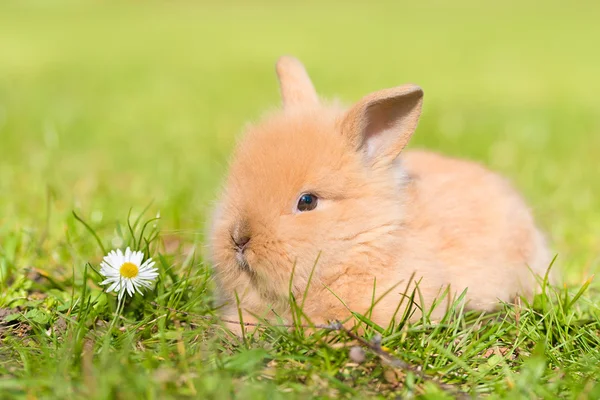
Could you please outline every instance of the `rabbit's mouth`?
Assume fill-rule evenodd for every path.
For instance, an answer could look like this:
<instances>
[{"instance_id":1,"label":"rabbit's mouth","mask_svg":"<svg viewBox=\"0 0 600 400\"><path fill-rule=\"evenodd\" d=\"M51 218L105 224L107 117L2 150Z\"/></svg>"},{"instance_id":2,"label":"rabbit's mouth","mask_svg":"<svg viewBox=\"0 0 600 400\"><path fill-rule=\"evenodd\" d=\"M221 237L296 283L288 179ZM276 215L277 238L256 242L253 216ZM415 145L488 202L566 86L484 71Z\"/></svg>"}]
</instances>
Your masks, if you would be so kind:
<instances>
[{"instance_id":1,"label":"rabbit's mouth","mask_svg":"<svg viewBox=\"0 0 600 400\"><path fill-rule=\"evenodd\" d=\"M250 266L246 257L243 250L236 250L235 253L235 259L238 266L241 270L248 272L250 272Z\"/></svg>"},{"instance_id":2,"label":"rabbit's mouth","mask_svg":"<svg viewBox=\"0 0 600 400\"><path fill-rule=\"evenodd\" d=\"M254 286L258 286L258 279L256 271L252 269L244 251L242 250L236 250L234 258L235 258L235 262L242 273L243 274L247 275Z\"/></svg>"}]
</instances>

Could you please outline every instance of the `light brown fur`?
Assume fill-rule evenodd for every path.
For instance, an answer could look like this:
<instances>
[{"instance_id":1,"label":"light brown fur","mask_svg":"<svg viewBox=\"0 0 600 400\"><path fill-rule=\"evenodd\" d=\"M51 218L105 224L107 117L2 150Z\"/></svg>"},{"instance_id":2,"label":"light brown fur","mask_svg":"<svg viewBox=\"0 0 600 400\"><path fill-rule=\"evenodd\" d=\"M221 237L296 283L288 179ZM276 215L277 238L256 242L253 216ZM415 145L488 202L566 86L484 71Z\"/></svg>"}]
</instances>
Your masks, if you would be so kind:
<instances>
[{"instance_id":1,"label":"light brown fur","mask_svg":"<svg viewBox=\"0 0 600 400\"><path fill-rule=\"evenodd\" d=\"M347 318L350 310L363 313L371 308L374 286L377 298L387 293L372 310L371 318L381 326L389 323L413 273L427 308L448 284L452 296L467 289L467 307L490 311L501 301L511 301L517 293L530 297L536 289L532 272L543 276L551 260L544 239L522 199L506 180L477 164L423 151L401 152L416 128L422 102L422 90L413 84L372 93L347 111L338 107L320 104L308 76L299 61L286 56L279 61L277 70L281 85L284 109L249 128L236 150L224 188L210 227L209 248L225 316L237 319L236 293L246 321L255 321L253 314L273 318L275 314L289 319L289 291L301 302L310 276L314 272L304 304L304 312L316 323ZM318 194L319 201L316 209L306 212L295 211L300 194L308 192ZM236 254L232 240L244 235L250 237L241 262ZM439 316L445 311L442 306L432 315Z\"/></svg>"}]
</instances>

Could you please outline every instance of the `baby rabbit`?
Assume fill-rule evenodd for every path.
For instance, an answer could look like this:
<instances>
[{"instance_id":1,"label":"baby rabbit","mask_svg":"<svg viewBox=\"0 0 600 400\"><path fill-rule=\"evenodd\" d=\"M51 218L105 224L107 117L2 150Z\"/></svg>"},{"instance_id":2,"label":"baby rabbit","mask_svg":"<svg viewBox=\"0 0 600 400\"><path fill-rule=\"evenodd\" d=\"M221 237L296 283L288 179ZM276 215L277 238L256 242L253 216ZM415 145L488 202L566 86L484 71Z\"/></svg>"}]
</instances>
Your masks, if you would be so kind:
<instances>
[{"instance_id":1,"label":"baby rabbit","mask_svg":"<svg viewBox=\"0 0 600 400\"><path fill-rule=\"evenodd\" d=\"M209 254L223 306L223 318L238 319L238 306L246 322L256 322L256 317L271 319L290 317L290 292L303 306L304 313L315 323L348 319L352 311L369 314L371 320L385 327L403 312L395 313L400 301L418 287L417 302L426 311L443 292L453 297L467 289L465 300L467 308L492 311L501 301L510 302L518 294L531 297L537 287L534 273L544 276L551 260L546 243L522 199L506 180L477 164L423 151L403 151L416 128L423 102L423 93L420 87L410 84L375 92L363 98L348 110L321 103L302 64L293 57L281 57L276 66L283 100L283 110L250 127L237 147L223 191L212 218L209 235ZM430 315L437 319L446 311L439 305Z\"/></svg>"}]
</instances>

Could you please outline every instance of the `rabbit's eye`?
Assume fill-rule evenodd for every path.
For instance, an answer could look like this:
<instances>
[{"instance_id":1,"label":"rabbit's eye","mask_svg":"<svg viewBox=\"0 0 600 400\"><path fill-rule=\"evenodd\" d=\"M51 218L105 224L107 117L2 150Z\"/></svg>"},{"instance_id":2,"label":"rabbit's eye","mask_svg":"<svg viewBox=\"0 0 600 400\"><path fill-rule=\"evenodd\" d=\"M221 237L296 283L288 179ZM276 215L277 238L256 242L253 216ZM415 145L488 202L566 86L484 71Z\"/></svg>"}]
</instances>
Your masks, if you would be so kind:
<instances>
[{"instance_id":1,"label":"rabbit's eye","mask_svg":"<svg viewBox=\"0 0 600 400\"><path fill-rule=\"evenodd\" d=\"M308 193L306 193L301 195L298 201L297 209L301 212L310 211L315 209L317 205L318 201L318 199L315 195Z\"/></svg>"}]
</instances>

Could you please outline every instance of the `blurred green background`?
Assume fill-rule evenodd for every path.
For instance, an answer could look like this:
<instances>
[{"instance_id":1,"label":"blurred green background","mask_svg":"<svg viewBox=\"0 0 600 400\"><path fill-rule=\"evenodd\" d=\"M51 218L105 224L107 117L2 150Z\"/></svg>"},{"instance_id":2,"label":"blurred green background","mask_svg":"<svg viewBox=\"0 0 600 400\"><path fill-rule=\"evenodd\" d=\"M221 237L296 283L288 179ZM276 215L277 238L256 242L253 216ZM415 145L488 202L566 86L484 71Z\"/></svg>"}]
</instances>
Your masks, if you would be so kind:
<instances>
[{"instance_id":1,"label":"blurred green background","mask_svg":"<svg viewBox=\"0 0 600 400\"><path fill-rule=\"evenodd\" d=\"M3 1L0 6L0 240L15 231L29 232L32 237L47 229L50 246L64 240L65 221L73 208L95 224L124 219L130 207L140 210L153 199L152 211L161 213L163 230L188 235L190 241L201 228L224 173L232 146L246 123L280 104L273 66L278 56L291 53L303 60L319 92L326 98L338 97L349 103L370 92L412 81L424 87L426 98L423 116L411 147L424 147L483 162L511 178L529 201L541 225L547 232L572 282L578 282L598 267L600 259L600 64L599 2L481 2L462 0L451 2L213 2L41 2ZM53 261L40 259L49 269Z\"/></svg>"}]
</instances>

